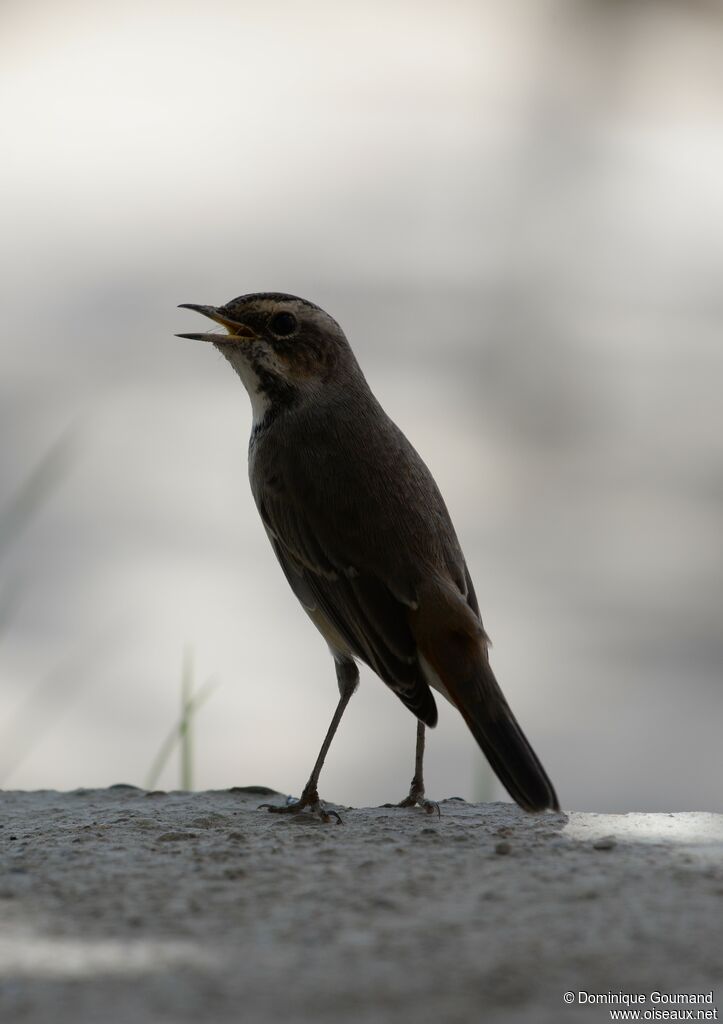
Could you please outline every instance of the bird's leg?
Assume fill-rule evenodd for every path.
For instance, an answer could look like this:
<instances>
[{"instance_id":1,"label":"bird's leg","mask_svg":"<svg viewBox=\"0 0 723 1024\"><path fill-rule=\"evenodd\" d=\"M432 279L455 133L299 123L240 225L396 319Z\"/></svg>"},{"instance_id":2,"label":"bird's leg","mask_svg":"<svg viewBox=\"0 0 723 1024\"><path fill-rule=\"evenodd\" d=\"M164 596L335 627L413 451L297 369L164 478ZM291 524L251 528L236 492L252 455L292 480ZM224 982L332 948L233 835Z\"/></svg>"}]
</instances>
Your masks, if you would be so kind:
<instances>
[{"instance_id":1,"label":"bird's leg","mask_svg":"<svg viewBox=\"0 0 723 1024\"><path fill-rule=\"evenodd\" d=\"M425 728L424 723L418 720L415 761L415 770L408 796L397 804L387 804L383 806L413 807L417 805L428 813L437 813L441 818L441 812L438 804L425 798L423 774L423 763L425 744Z\"/></svg>"},{"instance_id":2,"label":"bird's leg","mask_svg":"<svg viewBox=\"0 0 723 1024\"><path fill-rule=\"evenodd\" d=\"M280 806L264 804L271 813L295 813L307 809L316 814L326 823L334 818L341 824L341 819L337 812L330 812L325 809L318 796L318 780L327 754L346 707L358 684L359 675L357 666L351 658L336 656L335 661L340 698L313 769L299 799Z\"/></svg>"}]
</instances>

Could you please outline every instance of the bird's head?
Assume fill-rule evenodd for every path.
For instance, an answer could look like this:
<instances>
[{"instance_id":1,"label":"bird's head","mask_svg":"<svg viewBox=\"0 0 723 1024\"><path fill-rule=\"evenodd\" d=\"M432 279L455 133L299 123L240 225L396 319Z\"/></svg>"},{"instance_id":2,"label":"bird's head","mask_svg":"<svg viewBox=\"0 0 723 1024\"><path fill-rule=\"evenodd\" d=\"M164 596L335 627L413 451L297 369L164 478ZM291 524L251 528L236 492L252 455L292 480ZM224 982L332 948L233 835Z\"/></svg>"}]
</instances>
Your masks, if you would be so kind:
<instances>
[{"instance_id":1,"label":"bird's head","mask_svg":"<svg viewBox=\"0 0 723 1024\"><path fill-rule=\"evenodd\" d=\"M354 372L356 364L343 332L335 320L320 308L307 300L281 293L257 293L238 297L219 307L186 303L180 306L203 314L222 326L226 332L184 333L177 337L211 342L229 361L240 376L250 395L255 421L262 420L269 408L278 409L317 395L321 387L331 379L343 379L346 372Z\"/></svg>"}]
</instances>

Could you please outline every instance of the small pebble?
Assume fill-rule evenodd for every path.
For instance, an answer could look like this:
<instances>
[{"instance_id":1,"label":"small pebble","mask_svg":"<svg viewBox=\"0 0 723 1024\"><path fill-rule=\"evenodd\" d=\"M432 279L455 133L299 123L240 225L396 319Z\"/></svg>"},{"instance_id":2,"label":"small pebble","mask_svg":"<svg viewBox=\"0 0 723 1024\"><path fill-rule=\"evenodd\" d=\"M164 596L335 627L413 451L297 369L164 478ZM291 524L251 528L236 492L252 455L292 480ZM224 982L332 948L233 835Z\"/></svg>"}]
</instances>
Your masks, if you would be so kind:
<instances>
[{"instance_id":1,"label":"small pebble","mask_svg":"<svg viewBox=\"0 0 723 1024\"><path fill-rule=\"evenodd\" d=\"M612 836L607 836L596 840L593 844L593 848L597 850L612 850L617 844L616 839Z\"/></svg>"},{"instance_id":2,"label":"small pebble","mask_svg":"<svg viewBox=\"0 0 723 1024\"><path fill-rule=\"evenodd\" d=\"M505 841L500 841L495 846L495 853L499 855L508 855L511 851L511 846L509 842Z\"/></svg>"}]
</instances>

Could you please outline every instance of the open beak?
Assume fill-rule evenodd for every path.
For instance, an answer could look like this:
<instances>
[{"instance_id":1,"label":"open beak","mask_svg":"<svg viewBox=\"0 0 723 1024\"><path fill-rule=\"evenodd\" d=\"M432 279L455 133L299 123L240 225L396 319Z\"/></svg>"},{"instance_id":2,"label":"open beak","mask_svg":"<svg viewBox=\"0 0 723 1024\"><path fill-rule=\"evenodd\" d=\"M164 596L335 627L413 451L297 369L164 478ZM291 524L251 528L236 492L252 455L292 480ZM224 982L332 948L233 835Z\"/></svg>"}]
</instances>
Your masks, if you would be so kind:
<instances>
[{"instance_id":1,"label":"open beak","mask_svg":"<svg viewBox=\"0 0 723 1024\"><path fill-rule=\"evenodd\" d=\"M196 311L222 325L227 331L226 335L214 332L200 333L187 333L177 334L176 337L187 339L211 342L215 344L256 338L257 336L249 327L241 323L230 320L222 315L216 307L205 305L183 303L177 308L186 308Z\"/></svg>"}]
</instances>

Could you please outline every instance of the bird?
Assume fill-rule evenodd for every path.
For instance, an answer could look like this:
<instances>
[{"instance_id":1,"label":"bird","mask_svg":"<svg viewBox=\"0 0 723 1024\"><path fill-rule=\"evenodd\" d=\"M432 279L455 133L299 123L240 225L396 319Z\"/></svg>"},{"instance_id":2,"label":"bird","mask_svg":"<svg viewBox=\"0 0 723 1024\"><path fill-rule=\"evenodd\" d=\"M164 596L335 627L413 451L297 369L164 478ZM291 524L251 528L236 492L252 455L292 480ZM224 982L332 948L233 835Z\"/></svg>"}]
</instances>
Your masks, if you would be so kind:
<instances>
[{"instance_id":1,"label":"bird","mask_svg":"<svg viewBox=\"0 0 723 1024\"><path fill-rule=\"evenodd\" d=\"M447 507L431 473L411 443L374 396L340 325L324 309L305 299L278 291L244 294L220 306L184 303L179 306L214 320L224 331L178 334L180 338L210 342L232 366L249 395L253 417L247 458L251 491L268 538L293 593L326 641L335 664L339 699L316 762L299 798L282 805L266 805L274 814L308 812L328 821L340 818L319 799L318 782L327 752L359 679L358 661L369 667L417 719L414 774L408 794L397 806L439 810L437 803L426 798L423 767L426 727L433 728L439 718L434 692L457 708L495 773L512 798L526 811L560 810L556 791L505 698L490 665L489 646L473 583Z\"/></svg>"}]
</instances>

